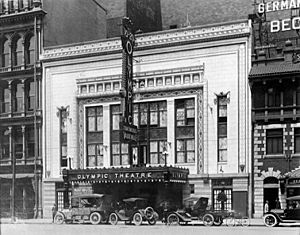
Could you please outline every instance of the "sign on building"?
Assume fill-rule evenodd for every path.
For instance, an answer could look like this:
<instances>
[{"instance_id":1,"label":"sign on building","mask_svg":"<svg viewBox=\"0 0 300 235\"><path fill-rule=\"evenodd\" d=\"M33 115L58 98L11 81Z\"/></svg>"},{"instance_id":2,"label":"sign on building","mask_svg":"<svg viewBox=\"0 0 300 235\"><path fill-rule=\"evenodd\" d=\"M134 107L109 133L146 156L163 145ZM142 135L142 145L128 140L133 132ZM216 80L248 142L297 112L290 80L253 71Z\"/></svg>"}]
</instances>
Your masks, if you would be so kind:
<instances>
[{"instance_id":1,"label":"sign on building","mask_svg":"<svg viewBox=\"0 0 300 235\"><path fill-rule=\"evenodd\" d=\"M123 34L121 36L123 52L122 57L122 81L120 93L122 100L121 104L122 116L120 126L121 133L120 134L120 140L123 142L135 143L137 140L137 127L133 123L133 62L133 52L135 44L135 37L132 31L132 23L129 18L126 17L122 19Z\"/></svg>"}]
</instances>

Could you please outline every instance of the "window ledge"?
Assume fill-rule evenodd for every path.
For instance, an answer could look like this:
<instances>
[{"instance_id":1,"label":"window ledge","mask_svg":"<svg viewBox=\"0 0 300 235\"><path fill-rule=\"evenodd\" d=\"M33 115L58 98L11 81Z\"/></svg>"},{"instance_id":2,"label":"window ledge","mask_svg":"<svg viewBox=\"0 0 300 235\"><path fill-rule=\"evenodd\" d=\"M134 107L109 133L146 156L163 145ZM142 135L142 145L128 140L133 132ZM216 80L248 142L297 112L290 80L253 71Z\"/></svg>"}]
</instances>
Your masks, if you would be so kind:
<instances>
[{"instance_id":1,"label":"window ledge","mask_svg":"<svg viewBox=\"0 0 300 235\"><path fill-rule=\"evenodd\" d=\"M195 166L195 162L193 163L175 163L175 166Z\"/></svg>"},{"instance_id":2,"label":"window ledge","mask_svg":"<svg viewBox=\"0 0 300 235\"><path fill-rule=\"evenodd\" d=\"M263 158L285 158L285 155L283 154L270 154L266 155L263 155Z\"/></svg>"}]
</instances>

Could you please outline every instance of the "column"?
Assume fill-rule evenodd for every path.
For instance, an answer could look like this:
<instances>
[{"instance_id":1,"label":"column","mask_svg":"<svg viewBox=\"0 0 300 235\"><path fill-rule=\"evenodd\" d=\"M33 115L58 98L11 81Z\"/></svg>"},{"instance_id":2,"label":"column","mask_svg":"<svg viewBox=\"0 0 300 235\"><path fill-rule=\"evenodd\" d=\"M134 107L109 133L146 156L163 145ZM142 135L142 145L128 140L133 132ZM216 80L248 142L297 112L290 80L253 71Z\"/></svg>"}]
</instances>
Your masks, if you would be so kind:
<instances>
[{"instance_id":1,"label":"column","mask_svg":"<svg viewBox=\"0 0 300 235\"><path fill-rule=\"evenodd\" d=\"M103 107L103 136L104 156L104 161L103 163L104 167L109 167L110 165L110 127L110 109L109 104L104 104Z\"/></svg>"},{"instance_id":2,"label":"column","mask_svg":"<svg viewBox=\"0 0 300 235\"><path fill-rule=\"evenodd\" d=\"M25 42L24 38L20 39L22 40L22 53L23 57L22 55L22 60L20 66L21 64L21 68L22 70L25 69Z\"/></svg>"},{"instance_id":3,"label":"column","mask_svg":"<svg viewBox=\"0 0 300 235\"><path fill-rule=\"evenodd\" d=\"M12 87L12 80L9 80L8 83L9 97L10 95L9 99L10 101L8 113L9 113L9 117L13 116L12 115L13 107L13 102Z\"/></svg>"},{"instance_id":4,"label":"column","mask_svg":"<svg viewBox=\"0 0 300 235\"><path fill-rule=\"evenodd\" d=\"M167 101L167 136L168 148L167 165L174 165L175 163L175 100L172 98L168 98Z\"/></svg>"},{"instance_id":5,"label":"column","mask_svg":"<svg viewBox=\"0 0 300 235\"><path fill-rule=\"evenodd\" d=\"M26 90L25 83L25 79L23 79L21 80L22 86L23 99L21 100L23 100L22 109L22 116L25 116L26 104L25 106L26 102Z\"/></svg>"},{"instance_id":6,"label":"column","mask_svg":"<svg viewBox=\"0 0 300 235\"><path fill-rule=\"evenodd\" d=\"M25 163L26 158L25 160L26 152L26 146L25 131L25 125L22 125L21 130L22 128L22 141L23 139L22 144L23 144L22 155L22 159L24 162Z\"/></svg>"}]
</instances>

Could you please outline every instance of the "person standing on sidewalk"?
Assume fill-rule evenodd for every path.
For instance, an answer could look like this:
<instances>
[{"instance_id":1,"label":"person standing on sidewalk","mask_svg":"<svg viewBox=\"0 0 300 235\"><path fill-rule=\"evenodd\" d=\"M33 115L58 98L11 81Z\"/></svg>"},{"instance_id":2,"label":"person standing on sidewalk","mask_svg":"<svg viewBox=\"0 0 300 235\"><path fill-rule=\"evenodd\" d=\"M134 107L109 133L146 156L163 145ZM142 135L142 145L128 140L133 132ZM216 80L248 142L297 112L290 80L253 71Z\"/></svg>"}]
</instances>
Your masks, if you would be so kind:
<instances>
[{"instance_id":1,"label":"person standing on sidewalk","mask_svg":"<svg viewBox=\"0 0 300 235\"><path fill-rule=\"evenodd\" d=\"M264 213L265 213L269 212L269 203L267 199L264 206Z\"/></svg>"},{"instance_id":2,"label":"person standing on sidewalk","mask_svg":"<svg viewBox=\"0 0 300 235\"><path fill-rule=\"evenodd\" d=\"M54 223L54 219L57 212L57 208L55 202L52 208L52 223Z\"/></svg>"}]
</instances>

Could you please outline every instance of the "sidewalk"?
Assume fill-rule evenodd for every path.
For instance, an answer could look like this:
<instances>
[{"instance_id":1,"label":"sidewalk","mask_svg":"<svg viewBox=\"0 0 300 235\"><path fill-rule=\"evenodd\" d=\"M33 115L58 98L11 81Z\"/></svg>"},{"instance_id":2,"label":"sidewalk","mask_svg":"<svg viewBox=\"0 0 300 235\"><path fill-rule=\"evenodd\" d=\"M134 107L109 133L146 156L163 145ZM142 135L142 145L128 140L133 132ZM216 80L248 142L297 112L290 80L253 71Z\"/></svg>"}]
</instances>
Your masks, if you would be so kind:
<instances>
[{"instance_id":1,"label":"sidewalk","mask_svg":"<svg viewBox=\"0 0 300 235\"><path fill-rule=\"evenodd\" d=\"M52 223L52 219L16 219L16 222L13 224L51 224ZM250 226L264 226L261 218L251 218L250 221ZM14 223L12 223L10 218L2 218L0 221L1 224L12 224Z\"/></svg>"}]
</instances>

